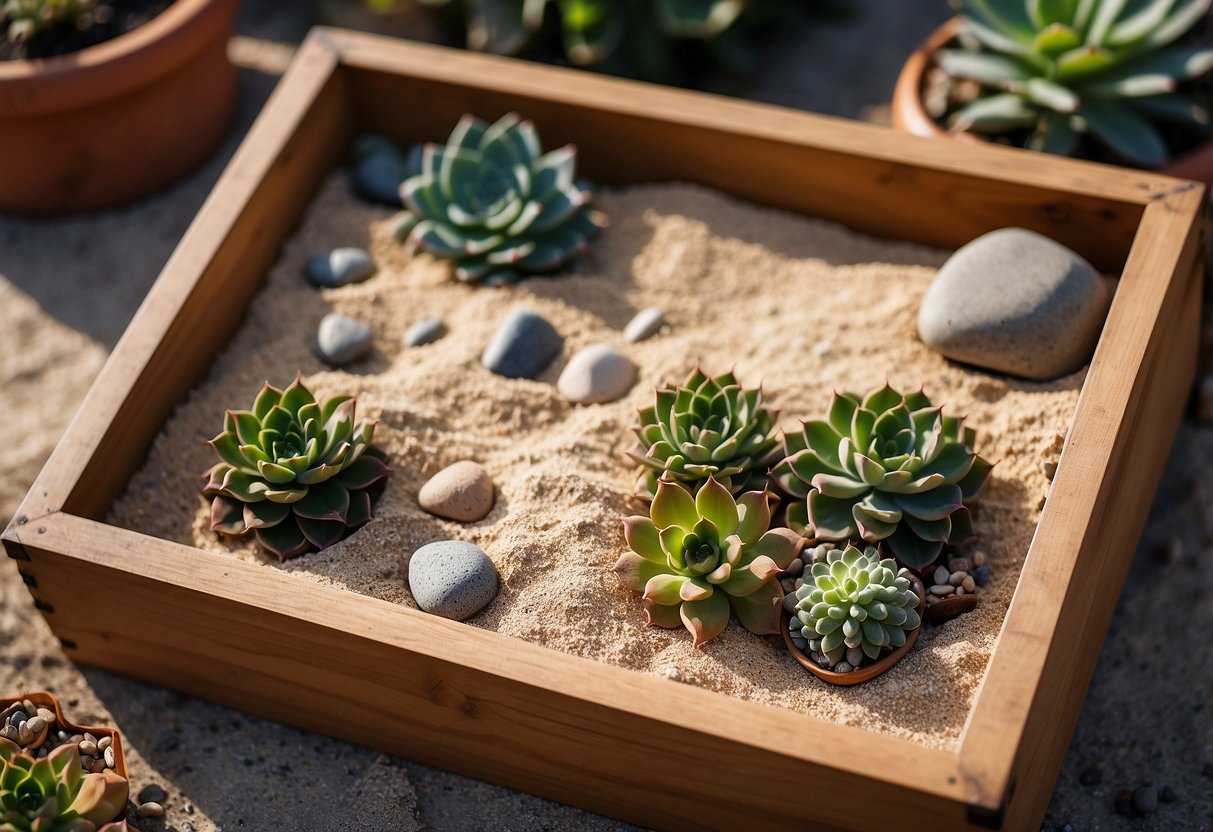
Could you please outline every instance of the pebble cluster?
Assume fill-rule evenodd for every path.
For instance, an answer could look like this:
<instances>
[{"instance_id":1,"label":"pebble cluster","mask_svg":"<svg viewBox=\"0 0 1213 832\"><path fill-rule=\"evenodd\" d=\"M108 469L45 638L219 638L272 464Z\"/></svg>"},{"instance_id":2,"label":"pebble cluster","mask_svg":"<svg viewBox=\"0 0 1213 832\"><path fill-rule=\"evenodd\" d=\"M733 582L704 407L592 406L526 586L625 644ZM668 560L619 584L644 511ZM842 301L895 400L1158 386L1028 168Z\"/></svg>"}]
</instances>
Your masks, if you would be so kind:
<instances>
[{"instance_id":1,"label":"pebble cluster","mask_svg":"<svg viewBox=\"0 0 1213 832\"><path fill-rule=\"evenodd\" d=\"M79 742L84 739L84 735L70 735L64 730L55 731L56 717L52 710L38 706L29 698L12 702L0 714L0 737L15 743L26 752L39 758L44 757L57 746L70 742ZM93 744L89 752L81 751L90 755L84 769L92 772L94 759L98 757L97 738L87 735ZM106 767L105 755L102 751L98 770ZM109 741L108 736L105 740L108 747ZM114 767L111 761L108 767Z\"/></svg>"}]
</instances>

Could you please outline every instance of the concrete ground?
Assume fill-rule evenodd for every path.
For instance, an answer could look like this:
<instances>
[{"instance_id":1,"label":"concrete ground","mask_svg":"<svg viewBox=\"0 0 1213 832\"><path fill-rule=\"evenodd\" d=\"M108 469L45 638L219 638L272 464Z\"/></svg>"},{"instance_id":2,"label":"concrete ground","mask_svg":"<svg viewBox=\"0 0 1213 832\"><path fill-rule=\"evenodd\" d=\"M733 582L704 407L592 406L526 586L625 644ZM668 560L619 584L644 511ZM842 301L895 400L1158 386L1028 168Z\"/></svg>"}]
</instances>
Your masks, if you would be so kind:
<instances>
[{"instance_id":1,"label":"concrete ground","mask_svg":"<svg viewBox=\"0 0 1213 832\"><path fill-rule=\"evenodd\" d=\"M133 789L157 782L168 791L166 818L139 822L144 830L471 830L613 830L633 827L557 804L283 726L104 672L69 664L30 601L11 561L0 562L0 690L51 689L81 721L113 721L128 738ZM1213 662L1209 661L1207 633L1213 632L1213 465L1213 429L1184 423L1130 574L1050 806L1044 828L1063 830L1213 830ZM245 0L233 53L244 67L239 120L226 146L203 169L170 190L122 210L69 219L39 220L0 217L0 403L10 434L0 450L0 519L11 515L102 363L275 83L283 60L309 26L309 4ZM772 46L764 76L753 85L755 98L843 116L884 121L895 74L910 48L948 13L943 0L855 0L860 14L852 24L821 27L788 44ZM1142 816L1116 812L1118 793L1147 785L1169 786L1178 799Z\"/></svg>"}]
</instances>

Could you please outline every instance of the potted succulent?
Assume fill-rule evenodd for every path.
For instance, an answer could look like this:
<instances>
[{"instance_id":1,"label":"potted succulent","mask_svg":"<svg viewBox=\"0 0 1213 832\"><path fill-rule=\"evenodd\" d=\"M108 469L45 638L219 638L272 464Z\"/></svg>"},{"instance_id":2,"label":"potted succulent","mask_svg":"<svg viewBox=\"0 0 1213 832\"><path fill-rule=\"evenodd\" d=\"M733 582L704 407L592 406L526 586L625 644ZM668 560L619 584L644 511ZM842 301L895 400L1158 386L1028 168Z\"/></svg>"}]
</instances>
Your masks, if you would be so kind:
<instances>
[{"instance_id":1,"label":"potted succulent","mask_svg":"<svg viewBox=\"0 0 1213 832\"><path fill-rule=\"evenodd\" d=\"M78 832L124 832L128 828L123 817L126 809L129 789L120 735L112 728L76 726L65 719L57 699L49 693L32 693L1 699L8 704L0 714L0 819L2 828L15 830L68 829Z\"/></svg>"},{"instance_id":2,"label":"potted succulent","mask_svg":"<svg viewBox=\"0 0 1213 832\"><path fill-rule=\"evenodd\" d=\"M119 204L154 191L182 175L204 160L224 137L235 110L236 72L227 59L226 49L237 0L175 0L142 26L104 0L9 0L0 7L0 28L7 43L0 60L0 159L0 211L47 214L90 210ZM91 45L92 41L108 35L113 38ZM123 32L120 22L136 27ZM77 37L82 27L89 35Z\"/></svg>"},{"instance_id":3,"label":"potted succulent","mask_svg":"<svg viewBox=\"0 0 1213 832\"><path fill-rule=\"evenodd\" d=\"M1213 29L1208 20L1210 0L1155 0L1134 4L1098 0L1045 3L1022 0L960 0L960 14L935 31L905 64L894 93L893 120L897 128L916 135L984 138L1041 151L1153 169L1205 181L1213 181L1213 147L1210 143L1209 107L1213 91L1207 75L1213 67Z\"/></svg>"}]
</instances>

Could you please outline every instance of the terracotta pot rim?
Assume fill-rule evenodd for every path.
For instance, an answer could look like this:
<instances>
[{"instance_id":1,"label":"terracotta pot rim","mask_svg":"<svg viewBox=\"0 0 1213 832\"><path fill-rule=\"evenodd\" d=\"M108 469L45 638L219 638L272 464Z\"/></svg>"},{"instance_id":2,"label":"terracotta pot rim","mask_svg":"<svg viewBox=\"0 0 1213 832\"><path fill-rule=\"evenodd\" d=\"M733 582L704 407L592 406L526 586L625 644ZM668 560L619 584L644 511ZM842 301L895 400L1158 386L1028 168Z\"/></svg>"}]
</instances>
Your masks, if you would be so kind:
<instances>
[{"instance_id":1,"label":"terracotta pot rim","mask_svg":"<svg viewBox=\"0 0 1213 832\"><path fill-rule=\"evenodd\" d=\"M920 618L920 624L907 635L905 644L878 660L848 673L839 673L818 666L792 642L789 627L791 616L786 607L781 609L782 635L785 646L794 659L812 673L827 682L841 686L851 686L871 680L889 670L905 656L917 642L925 620L926 590L922 581L912 573L912 585L919 597L919 603L916 608Z\"/></svg>"},{"instance_id":2,"label":"terracotta pot rim","mask_svg":"<svg viewBox=\"0 0 1213 832\"><path fill-rule=\"evenodd\" d=\"M125 779L129 780L124 753L122 746L120 732L115 728L100 726L81 726L69 721L65 717L60 703L55 695L45 691L38 691L0 697L0 701L7 703L27 699L42 707L48 708L55 713L56 719L54 730L66 730L69 734L90 733L99 738L107 736L111 737L115 755L114 771Z\"/></svg>"},{"instance_id":3,"label":"terracotta pot rim","mask_svg":"<svg viewBox=\"0 0 1213 832\"><path fill-rule=\"evenodd\" d=\"M73 108L84 102L94 102L124 94L170 72L186 62L221 30L225 29L238 4L238 0L177 0L160 14L133 30L110 40L73 53L53 57L0 62L0 117L18 118ZM157 66L156 72L141 69L149 65Z\"/></svg>"},{"instance_id":4,"label":"terracotta pot rim","mask_svg":"<svg viewBox=\"0 0 1213 832\"><path fill-rule=\"evenodd\" d=\"M929 138L943 137L966 141L982 141L966 133L959 134L946 131L927 113L923 105L921 94L923 79L935 53L956 37L961 27L961 17L952 17L935 29L915 50L906 61L897 79L893 94L892 120L895 128L909 134ZM1156 172L1187 179L1213 182L1213 139L1172 159Z\"/></svg>"}]
</instances>

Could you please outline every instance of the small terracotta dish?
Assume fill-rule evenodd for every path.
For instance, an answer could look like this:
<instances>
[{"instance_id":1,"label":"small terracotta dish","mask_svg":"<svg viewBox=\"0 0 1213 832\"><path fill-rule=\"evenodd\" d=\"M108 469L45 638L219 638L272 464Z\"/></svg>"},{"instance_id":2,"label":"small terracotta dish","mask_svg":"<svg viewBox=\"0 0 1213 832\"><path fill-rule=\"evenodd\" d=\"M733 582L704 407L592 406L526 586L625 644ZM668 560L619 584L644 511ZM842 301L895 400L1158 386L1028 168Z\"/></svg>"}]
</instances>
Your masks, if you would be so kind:
<instances>
[{"instance_id":1,"label":"small terracotta dish","mask_svg":"<svg viewBox=\"0 0 1213 832\"><path fill-rule=\"evenodd\" d=\"M835 685L846 686L858 684L872 679L890 669L910 651L916 642L922 629L921 619L924 619L926 590L922 582L915 576L911 575L911 587L920 599L916 609L920 618L920 625L908 633L904 644L876 661L846 673L840 673L821 667L815 663L792 642L789 625L791 617L785 608L781 615L783 639L786 647L796 661L812 673L825 681Z\"/></svg>"},{"instance_id":2,"label":"small terracotta dish","mask_svg":"<svg viewBox=\"0 0 1213 832\"><path fill-rule=\"evenodd\" d=\"M64 730L70 735L90 733L99 740L105 737L110 737L115 759L115 763L112 770L122 777L128 779L127 771L120 733L115 728L96 726L80 726L68 721L64 716L59 702L55 696L46 692L33 692L0 697L0 705L6 706L10 703L28 699L36 706L48 709L55 713L56 720L51 730L55 731Z\"/></svg>"},{"instance_id":3,"label":"small terracotta dish","mask_svg":"<svg viewBox=\"0 0 1213 832\"><path fill-rule=\"evenodd\" d=\"M977 607L979 599L978 595L970 593L962 596L948 596L937 602L926 606L925 620L933 624L941 624L971 611Z\"/></svg>"}]
</instances>

